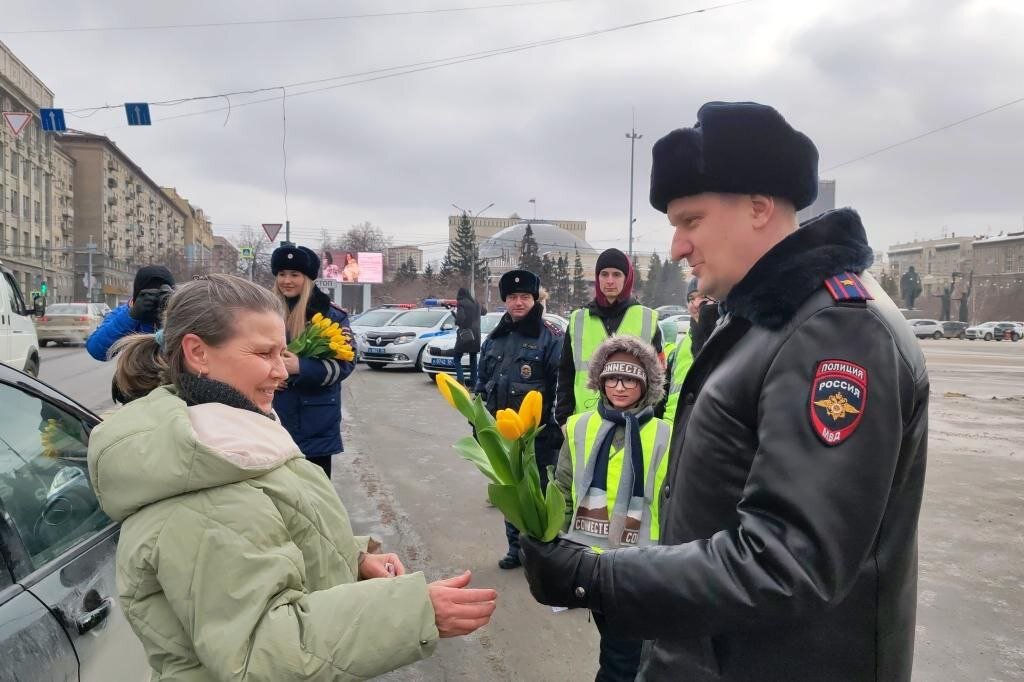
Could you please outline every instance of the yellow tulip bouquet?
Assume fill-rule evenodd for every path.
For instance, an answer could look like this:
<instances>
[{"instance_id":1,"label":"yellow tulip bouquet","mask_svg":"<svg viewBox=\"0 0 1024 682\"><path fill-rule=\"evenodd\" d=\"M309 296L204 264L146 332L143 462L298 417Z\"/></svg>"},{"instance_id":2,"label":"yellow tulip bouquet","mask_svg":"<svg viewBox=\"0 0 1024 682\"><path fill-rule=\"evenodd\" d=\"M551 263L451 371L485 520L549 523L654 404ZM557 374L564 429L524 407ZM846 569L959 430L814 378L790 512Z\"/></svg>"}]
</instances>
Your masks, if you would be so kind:
<instances>
[{"instance_id":1,"label":"yellow tulip bouquet","mask_svg":"<svg viewBox=\"0 0 1024 682\"><path fill-rule=\"evenodd\" d=\"M535 440L541 429L542 395L536 391L528 392L518 412L511 409L500 410L492 417L478 395L474 400L463 386L445 373L437 373L436 378L437 386L443 397L473 425L476 435L463 438L454 444L454 448L466 459L472 463L489 479L488 498L519 531L545 542L555 539L563 526L565 514L565 498L555 484L553 467L548 466L548 482L546 490L542 491L535 453Z\"/></svg>"},{"instance_id":2,"label":"yellow tulip bouquet","mask_svg":"<svg viewBox=\"0 0 1024 682\"><path fill-rule=\"evenodd\" d=\"M298 356L302 357L320 359L333 359L345 361L351 361L355 358L350 339L343 328L337 323L317 312L304 331L287 346L288 350Z\"/></svg>"}]
</instances>

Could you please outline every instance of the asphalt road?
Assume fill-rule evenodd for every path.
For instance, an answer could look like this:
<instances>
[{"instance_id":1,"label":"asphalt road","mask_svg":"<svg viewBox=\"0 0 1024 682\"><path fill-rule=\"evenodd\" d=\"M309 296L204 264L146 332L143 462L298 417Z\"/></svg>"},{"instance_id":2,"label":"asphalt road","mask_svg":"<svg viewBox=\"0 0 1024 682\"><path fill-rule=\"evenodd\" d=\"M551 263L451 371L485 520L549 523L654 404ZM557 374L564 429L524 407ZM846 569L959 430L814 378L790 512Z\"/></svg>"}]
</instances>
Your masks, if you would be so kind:
<instances>
[{"instance_id":1,"label":"asphalt road","mask_svg":"<svg viewBox=\"0 0 1024 682\"><path fill-rule=\"evenodd\" d=\"M405 370L372 371L362 366L344 383L346 455L335 460L334 481L358 531L381 538L388 549L399 553L411 569L424 571L430 581L470 568L476 584L499 589L499 608L490 626L470 637L441 642L434 658L385 677L389 680L593 680L597 656L597 632L584 612L554 613L531 600L520 571L500 571L495 564L506 546L500 514L485 503L485 482L472 466L461 460L449 445L468 431L464 423L438 395L424 375ZM932 382L929 466L920 531L919 605L914 679L925 682L1024 679L1024 469L1024 343L923 340ZM93 361L80 349L44 349L41 377L96 410L109 409L109 366Z\"/></svg>"}]
</instances>

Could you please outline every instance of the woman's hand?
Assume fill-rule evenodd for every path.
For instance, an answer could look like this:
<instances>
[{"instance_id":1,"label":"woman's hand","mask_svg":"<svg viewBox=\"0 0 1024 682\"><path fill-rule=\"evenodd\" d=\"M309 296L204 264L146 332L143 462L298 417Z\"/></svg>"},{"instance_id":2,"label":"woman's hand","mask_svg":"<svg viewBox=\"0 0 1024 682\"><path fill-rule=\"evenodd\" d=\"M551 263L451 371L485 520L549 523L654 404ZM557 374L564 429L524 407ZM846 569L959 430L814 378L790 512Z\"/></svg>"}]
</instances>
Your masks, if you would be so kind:
<instances>
[{"instance_id":1,"label":"woman's hand","mask_svg":"<svg viewBox=\"0 0 1024 682\"><path fill-rule=\"evenodd\" d=\"M466 589L471 580L471 573L467 571L462 575L428 584L428 594L435 613L435 623L441 637L445 638L466 635L487 624L496 607L497 592L492 589Z\"/></svg>"},{"instance_id":2,"label":"woman's hand","mask_svg":"<svg viewBox=\"0 0 1024 682\"><path fill-rule=\"evenodd\" d=\"M364 580L376 578L384 578L405 575L406 570L396 554L392 553L382 554L375 554L361 553L358 567L360 580Z\"/></svg>"},{"instance_id":3,"label":"woman's hand","mask_svg":"<svg viewBox=\"0 0 1024 682\"><path fill-rule=\"evenodd\" d=\"M287 350L282 353L282 358L286 369L290 375L295 375L300 373L300 367L298 356Z\"/></svg>"}]
</instances>

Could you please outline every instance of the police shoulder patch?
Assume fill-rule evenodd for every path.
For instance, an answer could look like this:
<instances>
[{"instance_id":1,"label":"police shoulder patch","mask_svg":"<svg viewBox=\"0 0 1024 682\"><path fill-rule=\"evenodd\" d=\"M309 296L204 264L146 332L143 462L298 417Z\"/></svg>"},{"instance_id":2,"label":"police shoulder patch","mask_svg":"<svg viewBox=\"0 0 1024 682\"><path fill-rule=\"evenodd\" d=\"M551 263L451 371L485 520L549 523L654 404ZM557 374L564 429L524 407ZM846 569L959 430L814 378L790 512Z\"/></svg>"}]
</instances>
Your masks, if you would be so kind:
<instances>
[{"instance_id":1,"label":"police shoulder patch","mask_svg":"<svg viewBox=\"0 0 1024 682\"><path fill-rule=\"evenodd\" d=\"M545 319L543 323L548 330L553 335L557 337L563 336L564 332L556 325Z\"/></svg>"},{"instance_id":2,"label":"police shoulder patch","mask_svg":"<svg viewBox=\"0 0 1024 682\"><path fill-rule=\"evenodd\" d=\"M819 439L827 446L839 445L852 435L859 425L866 409L868 380L867 372L863 367L848 361L837 359L819 361L813 377L810 394L809 415L811 425Z\"/></svg>"},{"instance_id":3,"label":"police shoulder patch","mask_svg":"<svg viewBox=\"0 0 1024 682\"><path fill-rule=\"evenodd\" d=\"M824 284L829 293L837 303L861 303L874 299L856 273L847 271L830 277L825 280Z\"/></svg>"}]
</instances>

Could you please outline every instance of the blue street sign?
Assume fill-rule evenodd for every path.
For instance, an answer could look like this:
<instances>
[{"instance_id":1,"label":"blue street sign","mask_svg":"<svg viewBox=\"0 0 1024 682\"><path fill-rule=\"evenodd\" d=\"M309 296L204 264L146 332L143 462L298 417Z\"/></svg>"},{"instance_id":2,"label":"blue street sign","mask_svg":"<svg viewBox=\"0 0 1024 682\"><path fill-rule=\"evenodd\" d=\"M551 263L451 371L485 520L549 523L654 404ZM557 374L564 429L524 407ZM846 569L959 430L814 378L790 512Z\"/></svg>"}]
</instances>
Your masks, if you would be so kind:
<instances>
[{"instance_id":1,"label":"blue street sign","mask_svg":"<svg viewBox=\"0 0 1024 682\"><path fill-rule=\"evenodd\" d=\"M67 130L63 109L57 108L44 108L39 110L40 119L42 130L48 132L66 132Z\"/></svg>"},{"instance_id":2,"label":"blue street sign","mask_svg":"<svg viewBox=\"0 0 1024 682\"><path fill-rule=\"evenodd\" d=\"M150 111L148 103L125 103L125 108L129 126L147 126L151 125Z\"/></svg>"}]
</instances>

